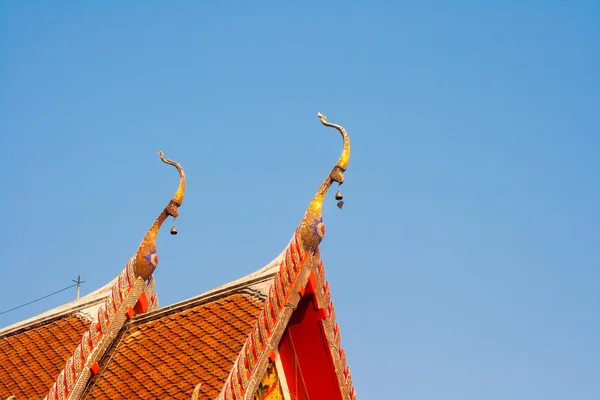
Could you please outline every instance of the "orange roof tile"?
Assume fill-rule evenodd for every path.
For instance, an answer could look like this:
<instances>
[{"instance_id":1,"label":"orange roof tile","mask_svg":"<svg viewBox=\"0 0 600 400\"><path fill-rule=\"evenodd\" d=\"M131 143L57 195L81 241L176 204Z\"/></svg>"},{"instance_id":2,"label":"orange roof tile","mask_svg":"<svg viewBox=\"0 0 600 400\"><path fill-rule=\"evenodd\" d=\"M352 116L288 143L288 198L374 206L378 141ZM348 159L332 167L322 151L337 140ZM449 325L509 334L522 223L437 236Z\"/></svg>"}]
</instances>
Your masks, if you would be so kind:
<instances>
[{"instance_id":1,"label":"orange roof tile","mask_svg":"<svg viewBox=\"0 0 600 400\"><path fill-rule=\"evenodd\" d=\"M90 381L83 398L90 399L169 398L176 399L189 399L196 384L201 383L200 398L216 398L264 303L251 296L239 293L165 315L159 312L124 326L112 347L101 361L99 374Z\"/></svg>"},{"instance_id":2,"label":"orange roof tile","mask_svg":"<svg viewBox=\"0 0 600 400\"><path fill-rule=\"evenodd\" d=\"M75 348L83 333L89 327L89 322L84 319L71 315L22 332L4 337L0 339L0 398L4 399L14 394L17 399L28 398L43 398Z\"/></svg>"}]
</instances>

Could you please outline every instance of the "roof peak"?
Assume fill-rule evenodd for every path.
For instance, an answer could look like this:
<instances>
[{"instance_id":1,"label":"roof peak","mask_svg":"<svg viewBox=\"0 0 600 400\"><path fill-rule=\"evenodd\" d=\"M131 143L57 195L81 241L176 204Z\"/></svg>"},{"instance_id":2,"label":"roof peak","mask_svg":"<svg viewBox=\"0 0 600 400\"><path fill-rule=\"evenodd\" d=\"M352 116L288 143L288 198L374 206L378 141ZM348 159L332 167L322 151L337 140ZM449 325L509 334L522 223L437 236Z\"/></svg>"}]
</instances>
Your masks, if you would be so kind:
<instances>
[{"instance_id":1,"label":"roof peak","mask_svg":"<svg viewBox=\"0 0 600 400\"><path fill-rule=\"evenodd\" d=\"M341 155L337 162L318 190L308 207L299 227L300 242L304 250L314 253L317 249L325 233L325 229L322 216L322 204L325 196L332 184L336 181L340 187L344 181L344 173L347 167L350 156L350 140L347 131L340 125L331 123L327 121L327 117L319 112L318 116L324 126L334 128L339 131L343 139L343 150ZM338 207L342 208L343 204L341 191L336 194L336 199L339 200Z\"/></svg>"},{"instance_id":2,"label":"roof peak","mask_svg":"<svg viewBox=\"0 0 600 400\"><path fill-rule=\"evenodd\" d=\"M113 287L119 277L113 279L103 286L88 294L76 300L61 305L41 313L28 319L20 321L0 329L0 338L36 327L70 315L78 314L82 316L91 318L96 313L98 308L110 294ZM231 281L194 296L155 310L152 314L159 313L164 310L181 307L188 303L194 303L200 300L247 289L254 291L262 295L266 295L270 284L270 279L275 273L284 257L284 251L270 262L257 270L243 277Z\"/></svg>"},{"instance_id":3,"label":"roof peak","mask_svg":"<svg viewBox=\"0 0 600 400\"><path fill-rule=\"evenodd\" d=\"M144 237L138 248L134 257L135 263L135 275L141 277L146 280L152 275L158 264L158 257L156 253L156 238L161 227L168 216L172 216L174 220L179 216L178 209L182 204L185 192L186 184L186 180L184 171L180 164L164 157L163 151L158 150L161 160L165 163L173 166L178 170L180 178L178 189L170 201L156 219Z\"/></svg>"},{"instance_id":4,"label":"roof peak","mask_svg":"<svg viewBox=\"0 0 600 400\"><path fill-rule=\"evenodd\" d=\"M178 189L170 201L156 219L142 240L133 258L135 276L142 278L146 281L150 278L158 263L158 257L156 253L156 238L160 228L167 217L171 216L175 219L178 215L178 209L183 202L186 185L186 180L184 171L180 164L165 157L162 151L158 149L158 154L164 163L174 166L178 170L180 178ZM110 293L112 288L117 282L118 277L113 279L109 283L84 297L49 310L35 316L0 329L0 337L41 324L43 324L72 313L79 312L89 316L93 314Z\"/></svg>"}]
</instances>

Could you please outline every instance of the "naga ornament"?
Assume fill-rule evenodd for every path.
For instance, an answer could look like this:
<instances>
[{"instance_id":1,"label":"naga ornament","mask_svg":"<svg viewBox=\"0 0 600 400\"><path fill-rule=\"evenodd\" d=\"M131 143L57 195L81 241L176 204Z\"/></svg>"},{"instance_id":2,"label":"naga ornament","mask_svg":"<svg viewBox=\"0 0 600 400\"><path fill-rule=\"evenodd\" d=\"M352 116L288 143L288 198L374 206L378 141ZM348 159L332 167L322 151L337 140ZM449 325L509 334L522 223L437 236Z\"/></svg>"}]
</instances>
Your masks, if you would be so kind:
<instances>
[{"instance_id":1,"label":"naga ornament","mask_svg":"<svg viewBox=\"0 0 600 400\"><path fill-rule=\"evenodd\" d=\"M322 206L323 200L327 192L333 183L336 182L341 186L344 181L344 176L350 157L350 142L348 134L342 126L328 122L325 115L318 113L318 116L324 126L334 128L339 131L343 139L343 149L342 154L330 173L326 178L313 198L300 225L300 235L301 243L304 249L314 253L317 249L324 235L325 231L322 214ZM341 191L336 192L336 199L340 200L337 207L342 208L343 204Z\"/></svg>"},{"instance_id":2,"label":"naga ornament","mask_svg":"<svg viewBox=\"0 0 600 400\"><path fill-rule=\"evenodd\" d=\"M175 194L167 205L159 215L141 242L134 257L135 261L135 275L141 277L146 280L150 277L156 268L158 263L158 256L156 252L156 238L160 228L169 215L175 219L178 215L178 209L181 205L183 201L186 185L185 174L183 169L179 163L165 158L163 152L159 150L158 153L164 163L174 166L178 170L180 178L179 186ZM176 229L171 231L172 234L176 234Z\"/></svg>"}]
</instances>

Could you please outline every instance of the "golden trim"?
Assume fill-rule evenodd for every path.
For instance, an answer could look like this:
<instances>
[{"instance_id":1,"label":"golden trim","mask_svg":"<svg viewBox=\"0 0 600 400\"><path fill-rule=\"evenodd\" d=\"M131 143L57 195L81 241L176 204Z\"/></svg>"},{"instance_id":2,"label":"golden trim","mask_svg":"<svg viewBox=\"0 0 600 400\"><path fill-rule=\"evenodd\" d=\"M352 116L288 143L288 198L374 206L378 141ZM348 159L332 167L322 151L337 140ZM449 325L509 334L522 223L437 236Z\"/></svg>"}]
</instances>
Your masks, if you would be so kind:
<instances>
[{"instance_id":1,"label":"golden trim","mask_svg":"<svg viewBox=\"0 0 600 400\"><path fill-rule=\"evenodd\" d=\"M340 185L344 183L344 173L349 162L350 154L350 141L347 131L340 125L328 122L325 115L318 113L318 116L324 126L334 128L339 131L343 139L343 149L342 154L330 173L326 178L312 200L300 225L300 239L303 249L315 253L324 235L324 228L322 216L322 202L327 192L333 183L336 182Z\"/></svg>"},{"instance_id":2,"label":"golden trim","mask_svg":"<svg viewBox=\"0 0 600 400\"><path fill-rule=\"evenodd\" d=\"M182 204L185 192L186 184L185 174L183 169L179 163L165 158L163 152L158 150L161 160L165 163L173 166L178 170L180 177L179 187L169 203L158 216L146 234L139 246L135 256L135 275L147 280L154 271L158 263L158 259L156 253L156 237L161 226L168 216L172 216L174 219L178 217L178 209Z\"/></svg>"}]
</instances>

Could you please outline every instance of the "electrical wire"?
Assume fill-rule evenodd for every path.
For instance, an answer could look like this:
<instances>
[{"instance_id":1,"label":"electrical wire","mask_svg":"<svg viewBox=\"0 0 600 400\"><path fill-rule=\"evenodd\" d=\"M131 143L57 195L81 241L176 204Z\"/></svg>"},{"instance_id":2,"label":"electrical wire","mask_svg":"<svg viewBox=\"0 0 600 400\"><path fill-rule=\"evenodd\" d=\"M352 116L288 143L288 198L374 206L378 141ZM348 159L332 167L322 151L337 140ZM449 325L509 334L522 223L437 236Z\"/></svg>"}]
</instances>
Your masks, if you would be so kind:
<instances>
[{"instance_id":1,"label":"electrical wire","mask_svg":"<svg viewBox=\"0 0 600 400\"><path fill-rule=\"evenodd\" d=\"M78 285L75 283L64 288L49 294L36 299L31 301L12 308L4 311L0 312L0 315L13 311L31 304L41 300L59 293Z\"/></svg>"}]
</instances>

